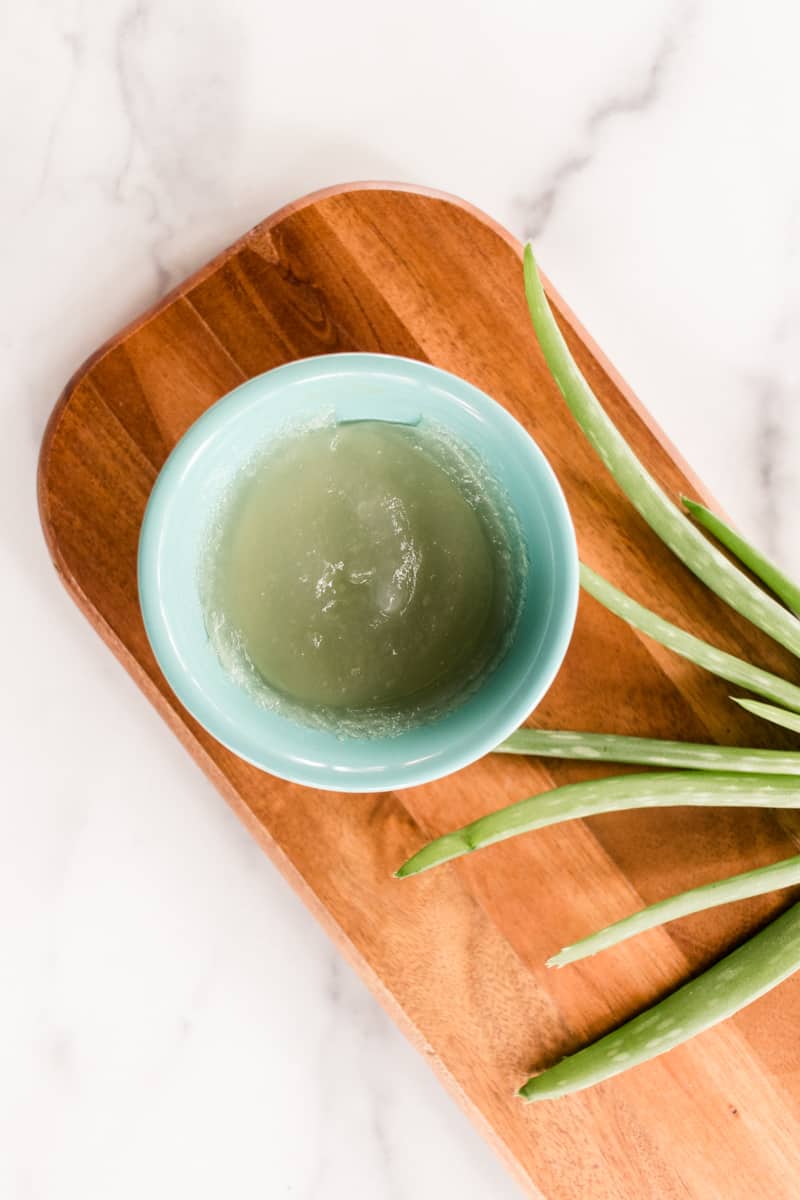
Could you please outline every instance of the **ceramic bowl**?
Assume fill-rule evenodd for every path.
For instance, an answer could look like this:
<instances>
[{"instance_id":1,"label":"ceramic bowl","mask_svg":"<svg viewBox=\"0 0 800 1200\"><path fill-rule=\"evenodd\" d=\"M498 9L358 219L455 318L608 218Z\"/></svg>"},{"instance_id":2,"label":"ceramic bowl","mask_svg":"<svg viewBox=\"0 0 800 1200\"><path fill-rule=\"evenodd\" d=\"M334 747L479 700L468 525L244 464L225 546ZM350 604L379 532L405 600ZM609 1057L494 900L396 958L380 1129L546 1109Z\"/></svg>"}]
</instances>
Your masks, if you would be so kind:
<instances>
[{"instance_id":1,"label":"ceramic bowl","mask_svg":"<svg viewBox=\"0 0 800 1200\"><path fill-rule=\"evenodd\" d=\"M520 725L545 694L561 665L574 625L578 592L578 563L574 531L564 496L549 464L528 433L503 407L461 378L419 361L368 353L346 353L295 361L247 381L207 410L178 442L158 477L146 509L139 545L139 595L146 631L162 671L182 704L214 737L244 759L277 776L317 788L361 792L403 788L440 778L482 757ZM272 433L332 410L339 419L367 418L412 421L421 415L437 422L475 450L504 489L525 539L530 570L516 635L503 660L468 698L443 716L393 737L352 739L313 729L264 708L224 671L207 636L198 591L198 564L211 512L238 469Z\"/></svg>"}]
</instances>

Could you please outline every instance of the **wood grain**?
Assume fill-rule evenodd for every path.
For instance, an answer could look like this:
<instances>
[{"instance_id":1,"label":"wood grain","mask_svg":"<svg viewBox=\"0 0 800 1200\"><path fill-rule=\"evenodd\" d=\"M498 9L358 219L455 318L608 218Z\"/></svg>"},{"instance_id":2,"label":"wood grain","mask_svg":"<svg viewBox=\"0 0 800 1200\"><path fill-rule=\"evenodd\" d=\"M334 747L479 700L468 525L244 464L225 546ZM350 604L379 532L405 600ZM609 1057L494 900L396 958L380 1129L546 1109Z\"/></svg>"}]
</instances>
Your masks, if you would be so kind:
<instances>
[{"instance_id":1,"label":"wood grain","mask_svg":"<svg viewBox=\"0 0 800 1200\"><path fill-rule=\"evenodd\" d=\"M633 511L584 442L549 377L530 327L521 286L520 245L483 214L453 198L398 185L360 184L327 190L299 201L266 220L95 354L69 383L48 425L39 479L42 522L55 566L77 604L531 1195L629 1200L795 1198L800 1174L800 978L740 1016L658 1061L572 1098L525 1108L512 1095L525 1077L663 995L785 905L787 893L696 916L564 971L546 971L544 959L564 944L665 894L796 852L789 828L770 813L682 810L621 814L541 831L405 883L391 879L392 869L427 838L533 791L602 771L599 767L490 757L449 779L399 794L324 795L276 780L239 761L205 734L173 698L149 651L137 604L135 565L139 521L156 473L176 439L214 400L246 378L297 357L350 349L411 355L453 371L494 396L529 428L554 466L571 505L583 559L667 617L772 670L791 676L792 660L713 597L674 560ZM644 639L584 596L566 665L535 717L536 724L776 746L792 743L727 702L728 687ZM700 487L551 288L564 333L607 409L662 484L673 493Z\"/></svg>"}]
</instances>

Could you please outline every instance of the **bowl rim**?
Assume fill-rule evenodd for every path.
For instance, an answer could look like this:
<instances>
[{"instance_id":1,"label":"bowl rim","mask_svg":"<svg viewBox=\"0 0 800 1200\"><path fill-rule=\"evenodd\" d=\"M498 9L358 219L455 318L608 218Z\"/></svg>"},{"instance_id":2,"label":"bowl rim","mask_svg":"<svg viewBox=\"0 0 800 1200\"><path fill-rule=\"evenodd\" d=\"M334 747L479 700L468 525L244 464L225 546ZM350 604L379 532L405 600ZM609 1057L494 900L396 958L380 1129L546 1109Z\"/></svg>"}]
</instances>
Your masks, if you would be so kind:
<instances>
[{"instance_id":1,"label":"bowl rim","mask_svg":"<svg viewBox=\"0 0 800 1200\"><path fill-rule=\"evenodd\" d=\"M579 595L579 561L574 526L564 493L549 461L527 429L505 407L471 382L437 365L405 356L365 351L345 351L290 360L244 381L212 403L183 433L162 465L148 499L140 530L137 559L138 598L145 631L159 667L176 698L215 740L250 764L281 779L320 790L367 793L417 786L447 776L484 756L518 728L550 688L562 664L574 631ZM235 738L220 734L208 692L198 687L174 645L164 619L157 580L163 518L180 485L182 475L205 445L252 403L253 385L290 373L335 363L340 369L350 362L363 370L371 364L403 364L448 384L449 389L477 400L482 412L504 425L534 459L555 510L550 532L562 550L562 588L558 600L559 616L551 624L529 686L521 687L516 703L487 718L468 745L459 753L455 747L389 767L356 766L351 769L315 763L312 770L303 770L304 761L276 750L275 743L265 739L263 753L257 756L237 745Z\"/></svg>"}]
</instances>

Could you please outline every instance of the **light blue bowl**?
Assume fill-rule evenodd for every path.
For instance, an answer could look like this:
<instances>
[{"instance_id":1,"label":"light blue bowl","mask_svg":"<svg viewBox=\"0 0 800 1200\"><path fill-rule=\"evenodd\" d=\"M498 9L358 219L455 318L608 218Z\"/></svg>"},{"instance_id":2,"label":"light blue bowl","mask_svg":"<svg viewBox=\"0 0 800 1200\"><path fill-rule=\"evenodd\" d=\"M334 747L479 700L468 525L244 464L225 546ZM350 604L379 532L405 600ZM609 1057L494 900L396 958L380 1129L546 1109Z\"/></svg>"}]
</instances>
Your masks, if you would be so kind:
<instances>
[{"instance_id":1,"label":"light blue bowl","mask_svg":"<svg viewBox=\"0 0 800 1200\"><path fill-rule=\"evenodd\" d=\"M282 778L323 789L359 792L409 787L442 777L480 758L512 732L541 700L561 665L573 629L578 597L578 560L573 526L561 489L545 457L519 423L487 395L452 374L413 360L375 354L348 353L299 360L255 377L221 399L196 421L176 446L159 475L146 510L140 538L138 571L140 601L147 635L165 677L183 705L218 740L247 761ZM340 418L412 420L422 414L448 429L477 451L504 488L515 510L526 542L530 569L526 596L515 639L504 659L470 698L445 716L388 739L338 739L334 734L309 728L263 708L225 673L207 637L197 587L198 562L211 509L239 467L269 435L290 423L332 411Z\"/></svg>"}]
</instances>

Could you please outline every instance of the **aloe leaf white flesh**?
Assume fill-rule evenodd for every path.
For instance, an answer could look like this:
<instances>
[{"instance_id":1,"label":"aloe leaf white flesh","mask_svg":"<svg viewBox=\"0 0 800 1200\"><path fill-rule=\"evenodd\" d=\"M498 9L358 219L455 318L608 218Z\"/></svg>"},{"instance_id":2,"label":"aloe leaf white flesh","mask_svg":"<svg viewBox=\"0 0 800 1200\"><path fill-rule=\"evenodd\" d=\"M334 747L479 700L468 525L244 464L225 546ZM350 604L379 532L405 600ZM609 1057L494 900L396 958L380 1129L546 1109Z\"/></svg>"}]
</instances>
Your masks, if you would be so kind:
<instances>
[{"instance_id":1,"label":"aloe leaf white flesh","mask_svg":"<svg viewBox=\"0 0 800 1200\"><path fill-rule=\"evenodd\" d=\"M619 590L582 562L580 568L580 583L585 590L612 612L663 645L714 674L800 713L800 687L711 645L660 617Z\"/></svg>"},{"instance_id":2,"label":"aloe leaf white flesh","mask_svg":"<svg viewBox=\"0 0 800 1200\"><path fill-rule=\"evenodd\" d=\"M683 496L681 502L697 523L707 530L723 545L729 550L757 577L796 614L800 616L800 587L783 572L780 567L762 553L722 519L704 505Z\"/></svg>"},{"instance_id":3,"label":"aloe leaf white flesh","mask_svg":"<svg viewBox=\"0 0 800 1200\"><path fill-rule=\"evenodd\" d=\"M784 728L800 733L800 714L786 711L785 709L757 701L748 698L732 697L735 702L751 713Z\"/></svg>"},{"instance_id":4,"label":"aloe leaf white flesh","mask_svg":"<svg viewBox=\"0 0 800 1200\"><path fill-rule=\"evenodd\" d=\"M564 1059L555 1066L530 1079L518 1092L527 1101L556 1098L586 1088L666 1052L731 1016L778 985L800 968L800 908L799 904L792 907L744 944L659 1003L586 1048Z\"/></svg>"},{"instance_id":5,"label":"aloe leaf white flesh","mask_svg":"<svg viewBox=\"0 0 800 1200\"><path fill-rule=\"evenodd\" d=\"M750 773L800 775L800 752L719 746L712 744L682 742L631 736L523 728L518 730L496 748L495 752L543 757L624 763L703 770L719 770ZM800 715L787 714L798 723L800 730Z\"/></svg>"},{"instance_id":6,"label":"aloe leaf white flesh","mask_svg":"<svg viewBox=\"0 0 800 1200\"><path fill-rule=\"evenodd\" d=\"M566 785L523 800L486 815L464 827L433 840L415 854L394 873L399 879L411 876L509 838L568 820L630 809L681 806L800 808L800 776L747 774L719 771L678 771L634 774Z\"/></svg>"},{"instance_id":7,"label":"aloe leaf white flesh","mask_svg":"<svg viewBox=\"0 0 800 1200\"><path fill-rule=\"evenodd\" d=\"M524 276L526 296L534 328L548 366L576 420L605 465L644 519L685 565L714 592L754 624L794 653L800 656L800 621L758 586L701 533L673 503L641 463L601 406L574 360L550 308L541 283L532 250L529 244L524 252Z\"/></svg>"},{"instance_id":8,"label":"aloe leaf white flesh","mask_svg":"<svg viewBox=\"0 0 800 1200\"><path fill-rule=\"evenodd\" d=\"M548 961L548 966L562 967L586 958L653 928L691 914L724 904L764 894L800 883L800 855L785 860L688 890L653 904L594 933L563 949Z\"/></svg>"}]
</instances>

